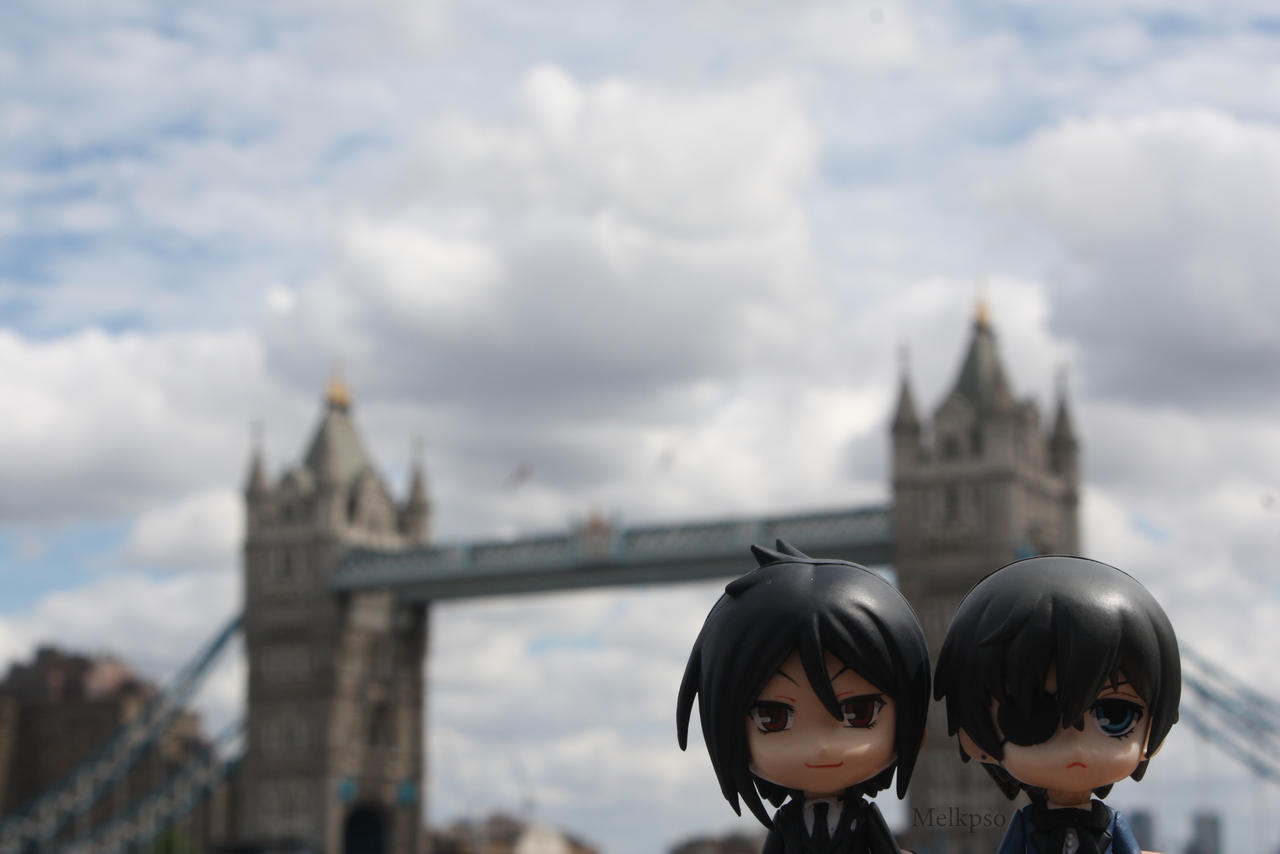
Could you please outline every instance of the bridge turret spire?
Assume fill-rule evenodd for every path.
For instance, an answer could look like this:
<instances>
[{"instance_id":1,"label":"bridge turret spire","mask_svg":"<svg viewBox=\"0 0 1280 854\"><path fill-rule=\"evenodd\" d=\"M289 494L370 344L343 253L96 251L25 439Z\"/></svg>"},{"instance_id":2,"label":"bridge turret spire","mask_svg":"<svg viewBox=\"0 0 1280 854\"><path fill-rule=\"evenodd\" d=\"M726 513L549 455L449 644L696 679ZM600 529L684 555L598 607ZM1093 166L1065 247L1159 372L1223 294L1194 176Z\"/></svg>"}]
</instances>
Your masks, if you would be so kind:
<instances>
[{"instance_id":1,"label":"bridge turret spire","mask_svg":"<svg viewBox=\"0 0 1280 854\"><path fill-rule=\"evenodd\" d=\"M413 446L409 491L407 500L402 511L402 531L412 544L422 544L428 541L430 503L427 496L423 457L423 443L420 437L414 439Z\"/></svg>"},{"instance_id":2,"label":"bridge turret spire","mask_svg":"<svg viewBox=\"0 0 1280 854\"><path fill-rule=\"evenodd\" d=\"M326 390L326 403L329 408L334 409L347 410L350 405L350 393L344 377L340 371L335 371L331 377Z\"/></svg>"},{"instance_id":3,"label":"bridge turret spire","mask_svg":"<svg viewBox=\"0 0 1280 854\"><path fill-rule=\"evenodd\" d=\"M1049 437L1049 448L1051 465L1054 471L1063 476L1073 487L1078 481L1078 444L1068 401L1068 381L1066 367L1059 369L1057 380L1057 390L1056 413L1053 427Z\"/></svg>"},{"instance_id":4,"label":"bridge turret spire","mask_svg":"<svg viewBox=\"0 0 1280 854\"><path fill-rule=\"evenodd\" d=\"M892 429L895 436L902 434L912 434L919 435L920 429L920 423L910 385L908 351L904 344L900 352L900 377L898 401L892 423Z\"/></svg>"},{"instance_id":5,"label":"bridge turret spire","mask_svg":"<svg viewBox=\"0 0 1280 854\"><path fill-rule=\"evenodd\" d=\"M1013 408L1014 400L1007 383L1002 363L999 357L994 329L991 323L985 300L979 299L976 306L970 342L954 386L947 398L958 397L963 399L977 412L1007 411Z\"/></svg>"},{"instance_id":6,"label":"bridge turret spire","mask_svg":"<svg viewBox=\"0 0 1280 854\"><path fill-rule=\"evenodd\" d=\"M264 497L268 491L264 468L262 446L262 427L260 422L255 422L251 429L251 458L249 472L246 479L245 490L246 497L251 503L255 500Z\"/></svg>"},{"instance_id":7,"label":"bridge turret spire","mask_svg":"<svg viewBox=\"0 0 1280 854\"><path fill-rule=\"evenodd\" d=\"M1051 440L1055 445L1068 446L1075 446L1077 442L1075 432L1068 402L1068 374L1065 366L1059 369L1057 377L1057 396L1055 420Z\"/></svg>"},{"instance_id":8,"label":"bridge turret spire","mask_svg":"<svg viewBox=\"0 0 1280 854\"><path fill-rule=\"evenodd\" d=\"M320 485L328 484L345 489L364 471L373 468L351 416L352 400L348 387L340 376L336 375L328 384L322 417L304 460L304 465L309 468Z\"/></svg>"},{"instance_id":9,"label":"bridge turret spire","mask_svg":"<svg viewBox=\"0 0 1280 854\"><path fill-rule=\"evenodd\" d=\"M921 439L922 435L922 427L916 408L910 382L907 351L904 345L900 352L900 379L898 401L891 425L892 451L892 464L895 475L908 471L918 464L922 455Z\"/></svg>"}]
</instances>

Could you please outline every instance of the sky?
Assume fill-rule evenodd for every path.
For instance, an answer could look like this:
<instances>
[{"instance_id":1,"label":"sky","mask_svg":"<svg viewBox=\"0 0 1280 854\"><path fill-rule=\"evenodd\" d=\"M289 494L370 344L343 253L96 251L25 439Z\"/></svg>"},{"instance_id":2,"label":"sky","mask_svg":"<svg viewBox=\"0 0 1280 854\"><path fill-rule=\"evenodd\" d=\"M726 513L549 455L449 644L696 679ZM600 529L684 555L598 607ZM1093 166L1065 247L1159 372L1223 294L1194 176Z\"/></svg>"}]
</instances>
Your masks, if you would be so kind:
<instances>
[{"instance_id":1,"label":"sky","mask_svg":"<svg viewBox=\"0 0 1280 854\"><path fill-rule=\"evenodd\" d=\"M856 506L888 501L887 424L903 364L922 408L932 411L954 378L978 297L986 299L1013 389L1048 411L1064 374L1083 447L1083 552L1137 575L1166 607L1183 642L1273 697L1280 697L1272 655L1280 636L1280 431L1280 49L1280 20L1265 2L835 2L550 0L533 5L477 0L283 0L279 3L22 0L0 8L0 358L7 417L0 421L0 665L27 657L42 643L120 654L157 680L172 674L238 607L243 485L256 423L273 477L301 458L334 371L347 377L363 438L395 494L404 495L415 442L421 439L439 542L563 530L598 512L627 525ZM475 600L434 608L429 669L430 819L439 823L496 809L533 814L617 854L657 854L684 837L754 826L731 815L698 744L675 748L674 694L688 649L722 581L666 588ZM1272 853L1280 846L1279 792L1175 728L1144 782L1119 784L1108 802L1155 812L1162 851L1182 850L1196 808L1228 816L1227 851ZM229 720L243 705L244 662L232 654L198 698L207 721ZM900 805L881 796L891 823L904 821Z\"/></svg>"}]
</instances>

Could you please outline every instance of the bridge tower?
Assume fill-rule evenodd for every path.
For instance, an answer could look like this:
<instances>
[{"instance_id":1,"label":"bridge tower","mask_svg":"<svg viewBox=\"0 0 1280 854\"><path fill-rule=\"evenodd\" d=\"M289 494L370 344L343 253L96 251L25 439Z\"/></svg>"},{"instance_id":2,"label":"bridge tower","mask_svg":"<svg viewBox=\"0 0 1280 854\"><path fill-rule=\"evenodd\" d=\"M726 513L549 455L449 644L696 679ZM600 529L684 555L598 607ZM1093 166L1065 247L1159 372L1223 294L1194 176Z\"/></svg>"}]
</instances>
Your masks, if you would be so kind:
<instances>
[{"instance_id":1,"label":"bridge tower","mask_svg":"<svg viewBox=\"0 0 1280 854\"><path fill-rule=\"evenodd\" d=\"M894 562L902 589L921 619L935 661L947 627L965 593L986 574L1023 555L1079 552L1079 454L1064 387L1060 384L1053 425L1044 430L1035 401L1015 399L1009 388L984 303L978 303L971 335L957 378L929 421L918 416L905 364L892 428ZM929 740L913 775L905 845L925 854L976 854L997 849L1004 826L979 827L976 832L956 831L956 816L1007 817L1013 810L976 761L961 765L955 740L947 737L944 705L934 702L928 721Z\"/></svg>"},{"instance_id":2,"label":"bridge tower","mask_svg":"<svg viewBox=\"0 0 1280 854\"><path fill-rule=\"evenodd\" d=\"M286 471L275 486L268 484L260 449L255 447L246 486L247 528L243 559L244 628L248 665L246 755L235 779L234 838L247 845L305 844L317 852L380 852L412 854L418 850L422 813L424 659L427 627L425 606L399 604L391 591L334 592L328 582L349 546L405 547L427 543L429 515L421 460L415 460L407 499L397 503L371 463L353 421L349 393L341 379L333 379L328 389L319 425L302 462Z\"/></svg>"}]
</instances>

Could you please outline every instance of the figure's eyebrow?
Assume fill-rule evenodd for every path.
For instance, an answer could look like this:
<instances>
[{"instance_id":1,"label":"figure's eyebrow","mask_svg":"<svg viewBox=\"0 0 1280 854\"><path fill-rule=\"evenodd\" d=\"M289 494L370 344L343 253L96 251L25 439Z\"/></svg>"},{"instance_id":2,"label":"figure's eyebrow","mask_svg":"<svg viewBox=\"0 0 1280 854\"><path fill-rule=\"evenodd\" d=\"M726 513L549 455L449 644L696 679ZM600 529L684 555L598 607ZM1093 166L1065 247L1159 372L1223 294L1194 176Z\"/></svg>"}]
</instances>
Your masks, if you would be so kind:
<instances>
[{"instance_id":1,"label":"figure's eyebrow","mask_svg":"<svg viewBox=\"0 0 1280 854\"><path fill-rule=\"evenodd\" d=\"M1111 691L1119 693L1122 689L1126 689L1127 693L1142 699L1136 688L1127 680L1122 680L1116 683L1106 682L1099 692L1101 694Z\"/></svg>"},{"instance_id":2,"label":"figure's eyebrow","mask_svg":"<svg viewBox=\"0 0 1280 854\"><path fill-rule=\"evenodd\" d=\"M781 669L780 668L777 670L777 674L780 675L799 687L799 682L790 676Z\"/></svg>"},{"instance_id":3,"label":"figure's eyebrow","mask_svg":"<svg viewBox=\"0 0 1280 854\"><path fill-rule=\"evenodd\" d=\"M829 681L833 681L844 672L850 669L848 665L844 665L842 668L829 676Z\"/></svg>"}]
</instances>

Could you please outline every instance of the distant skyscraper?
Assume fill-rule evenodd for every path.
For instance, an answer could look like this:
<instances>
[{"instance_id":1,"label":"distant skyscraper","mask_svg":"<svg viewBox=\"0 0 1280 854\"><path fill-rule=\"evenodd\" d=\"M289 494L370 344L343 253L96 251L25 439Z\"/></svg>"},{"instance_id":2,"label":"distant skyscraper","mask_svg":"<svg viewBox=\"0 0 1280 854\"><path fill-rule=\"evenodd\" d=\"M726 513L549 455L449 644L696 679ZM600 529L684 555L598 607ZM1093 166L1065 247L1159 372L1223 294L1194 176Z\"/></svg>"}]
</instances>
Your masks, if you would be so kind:
<instances>
[{"instance_id":1,"label":"distant skyscraper","mask_svg":"<svg viewBox=\"0 0 1280 854\"><path fill-rule=\"evenodd\" d=\"M1203 811L1193 814L1192 819L1192 839L1187 849L1187 854L1221 854L1221 824L1220 817L1216 811Z\"/></svg>"},{"instance_id":2,"label":"distant skyscraper","mask_svg":"<svg viewBox=\"0 0 1280 854\"><path fill-rule=\"evenodd\" d=\"M1153 850L1157 848L1153 814L1147 809L1126 810L1126 816L1136 839L1143 850Z\"/></svg>"}]
</instances>

